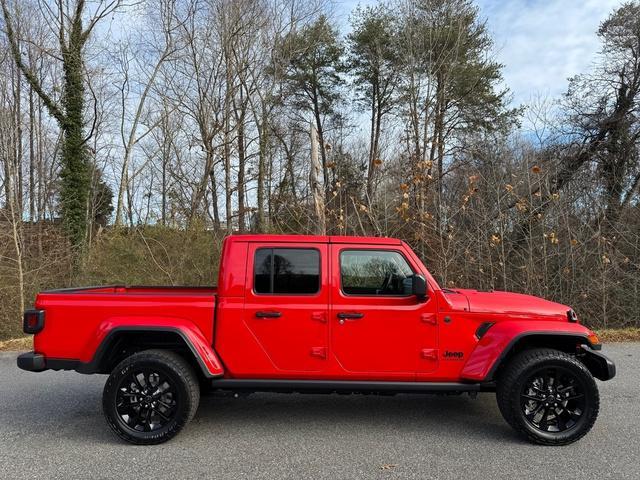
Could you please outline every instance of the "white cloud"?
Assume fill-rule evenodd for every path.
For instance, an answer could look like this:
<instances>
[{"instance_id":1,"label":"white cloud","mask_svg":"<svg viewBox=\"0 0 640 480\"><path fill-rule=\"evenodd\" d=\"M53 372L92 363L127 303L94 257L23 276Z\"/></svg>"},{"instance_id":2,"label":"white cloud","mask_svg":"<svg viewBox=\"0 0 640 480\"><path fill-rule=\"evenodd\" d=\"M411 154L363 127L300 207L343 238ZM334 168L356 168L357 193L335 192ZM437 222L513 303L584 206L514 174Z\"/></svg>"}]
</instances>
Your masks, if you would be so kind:
<instances>
[{"instance_id":1,"label":"white cloud","mask_svg":"<svg viewBox=\"0 0 640 480\"><path fill-rule=\"evenodd\" d=\"M486 18L488 27L495 41L498 60L505 65L504 72L505 83L512 90L515 104L527 103L534 95L556 97L566 91L568 77L587 71L600 47L596 32L600 23L622 2L618 0L478 0L482 16Z\"/></svg>"}]
</instances>

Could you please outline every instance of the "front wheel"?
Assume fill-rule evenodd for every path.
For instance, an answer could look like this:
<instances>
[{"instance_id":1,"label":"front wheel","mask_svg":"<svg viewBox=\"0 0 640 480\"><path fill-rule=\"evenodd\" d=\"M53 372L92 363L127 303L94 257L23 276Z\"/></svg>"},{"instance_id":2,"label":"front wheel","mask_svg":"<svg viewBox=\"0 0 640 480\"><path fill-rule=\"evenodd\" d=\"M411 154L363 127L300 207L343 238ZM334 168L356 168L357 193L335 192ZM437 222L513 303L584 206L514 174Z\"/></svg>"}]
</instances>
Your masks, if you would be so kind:
<instances>
[{"instance_id":1,"label":"front wheel","mask_svg":"<svg viewBox=\"0 0 640 480\"><path fill-rule=\"evenodd\" d=\"M506 421L519 433L531 442L544 445L565 445L576 441L585 435L592 427L597 417L599 409L599 393L593 377L587 368L576 357L560 351L549 349L532 349L522 352L513 358L499 377L496 394L499 408Z\"/></svg>"},{"instance_id":2,"label":"front wheel","mask_svg":"<svg viewBox=\"0 0 640 480\"><path fill-rule=\"evenodd\" d=\"M173 352L161 350L147 350L132 355L121 362L113 371L106 382L103 393L103 411L108 424L118 436L129 443L147 445L162 443L174 437L193 417L197 409L199 401L199 386L197 378L189 364L181 357Z\"/></svg>"}]
</instances>

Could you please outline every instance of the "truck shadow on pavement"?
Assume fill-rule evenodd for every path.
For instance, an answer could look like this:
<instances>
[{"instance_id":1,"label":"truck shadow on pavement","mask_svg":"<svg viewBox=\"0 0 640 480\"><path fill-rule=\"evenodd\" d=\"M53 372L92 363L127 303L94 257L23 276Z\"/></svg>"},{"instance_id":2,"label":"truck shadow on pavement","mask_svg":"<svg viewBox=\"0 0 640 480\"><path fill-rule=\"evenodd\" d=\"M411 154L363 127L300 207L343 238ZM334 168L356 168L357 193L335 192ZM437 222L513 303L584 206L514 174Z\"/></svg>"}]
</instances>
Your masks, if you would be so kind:
<instances>
[{"instance_id":1,"label":"truck shadow on pavement","mask_svg":"<svg viewBox=\"0 0 640 480\"><path fill-rule=\"evenodd\" d=\"M420 433L437 436L441 438L461 435L511 443L519 438L503 420L498 410L493 394L480 394L476 400L464 395L441 396L435 395L397 395L393 396L363 395L274 394L258 393L244 397L234 398L230 396L208 395L201 398L200 407L189 430L225 429L250 432L256 430L256 425L274 435L286 435L292 428L312 431L314 435L331 434L335 430L359 432L364 430L376 434L383 434L391 429L397 435Z\"/></svg>"},{"instance_id":2,"label":"truck shadow on pavement","mask_svg":"<svg viewBox=\"0 0 640 480\"><path fill-rule=\"evenodd\" d=\"M258 393L237 398L230 395L216 394L203 396L195 418L176 439L167 445L182 444L209 438L235 438L241 441L250 441L259 431L275 437L287 438L293 433L307 432L317 437L327 439L350 432L378 437L392 432L397 437L425 435L443 440L459 436L500 443L511 443L518 438L500 416L493 394L480 394L476 400L463 396L411 395L379 396L375 395L338 395ZM71 387L54 404L43 391L26 392L20 404L13 407L19 410L5 417L4 431L25 433L29 432L64 438L72 441L123 444L108 428L102 414L101 389L85 386L81 389ZM37 415L34 423L33 412Z\"/></svg>"}]
</instances>

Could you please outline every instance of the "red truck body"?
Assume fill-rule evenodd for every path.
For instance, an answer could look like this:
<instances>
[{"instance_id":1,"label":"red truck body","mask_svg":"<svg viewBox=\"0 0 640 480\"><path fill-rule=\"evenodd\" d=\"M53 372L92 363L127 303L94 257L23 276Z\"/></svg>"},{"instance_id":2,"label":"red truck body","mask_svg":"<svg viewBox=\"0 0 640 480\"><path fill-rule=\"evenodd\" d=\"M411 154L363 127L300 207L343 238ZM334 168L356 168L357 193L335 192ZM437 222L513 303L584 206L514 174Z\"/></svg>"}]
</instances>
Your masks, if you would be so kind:
<instances>
[{"instance_id":1,"label":"red truck body","mask_svg":"<svg viewBox=\"0 0 640 480\"><path fill-rule=\"evenodd\" d=\"M405 243L394 239L353 237L253 236L228 236L223 243L218 288L162 287L102 287L45 292L38 295L35 308L46 312L45 328L34 337L34 350L49 359L49 365L65 365L80 368L91 363L103 342L114 332L148 328L167 329L181 333L199 355L208 377L358 380L445 381L484 380L509 343L522 334L570 334L588 343L594 334L589 329L568 319L569 307L527 295L511 293L440 288L423 264ZM346 296L340 288L339 254L352 249L396 251L403 255L414 271L427 278L427 301L419 301L413 296ZM256 250L265 247L317 249L320 253L320 292L310 295L260 295L255 293L252 272ZM342 311L363 313L363 318L341 322L337 315ZM475 332L484 323L495 323L481 340ZM272 311L282 313L278 318L257 318L258 311Z\"/></svg>"},{"instance_id":2,"label":"red truck body","mask_svg":"<svg viewBox=\"0 0 640 480\"><path fill-rule=\"evenodd\" d=\"M199 375L215 386L260 389L266 387L299 389L314 382L325 388L342 384L357 390L365 387L406 391L428 388L457 391L495 390L495 374L504 360L526 346L549 346L570 352L584 346L593 358L586 363L596 378L606 379L613 376L612 363L593 350L600 348L595 333L579 323L570 307L531 296L513 293L441 288L408 244L396 239L328 236L234 235L224 239L217 288L163 287L98 287L40 292L35 303L37 317L25 315L25 330L35 331L34 351L18 361L27 370L72 369L85 373L109 373L125 356L149 346L180 344ZM367 286L379 265L393 264L398 273L384 279L380 288ZM401 282L419 276L426 285L424 296L398 289ZM300 268L279 287L278 269ZM275 264L287 262L287 256L301 263L299 267Z\"/></svg>"}]
</instances>

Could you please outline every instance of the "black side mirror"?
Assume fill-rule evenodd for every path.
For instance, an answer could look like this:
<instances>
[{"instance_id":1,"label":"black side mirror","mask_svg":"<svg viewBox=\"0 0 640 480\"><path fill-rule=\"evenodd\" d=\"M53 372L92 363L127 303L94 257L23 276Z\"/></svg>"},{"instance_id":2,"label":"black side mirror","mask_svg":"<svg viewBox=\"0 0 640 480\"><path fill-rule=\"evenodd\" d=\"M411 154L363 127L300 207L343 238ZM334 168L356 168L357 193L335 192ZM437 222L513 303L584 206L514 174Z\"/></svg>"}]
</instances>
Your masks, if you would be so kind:
<instances>
[{"instance_id":1,"label":"black side mirror","mask_svg":"<svg viewBox=\"0 0 640 480\"><path fill-rule=\"evenodd\" d=\"M417 274L412 277L413 281L412 282L412 294L415 295L418 299L422 300L427 297L427 286L425 277L421 275Z\"/></svg>"}]
</instances>

